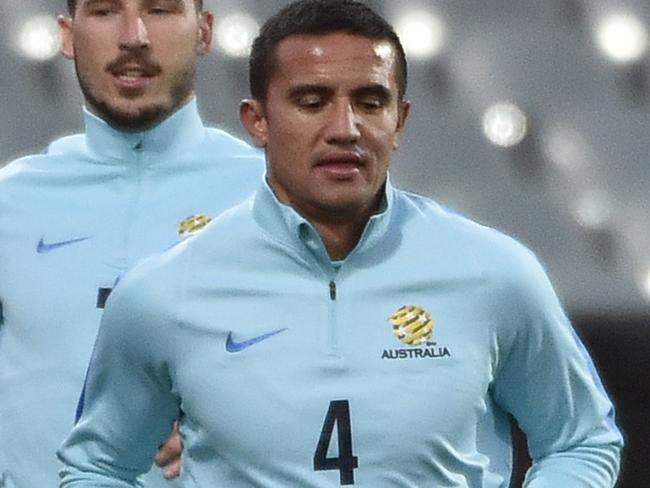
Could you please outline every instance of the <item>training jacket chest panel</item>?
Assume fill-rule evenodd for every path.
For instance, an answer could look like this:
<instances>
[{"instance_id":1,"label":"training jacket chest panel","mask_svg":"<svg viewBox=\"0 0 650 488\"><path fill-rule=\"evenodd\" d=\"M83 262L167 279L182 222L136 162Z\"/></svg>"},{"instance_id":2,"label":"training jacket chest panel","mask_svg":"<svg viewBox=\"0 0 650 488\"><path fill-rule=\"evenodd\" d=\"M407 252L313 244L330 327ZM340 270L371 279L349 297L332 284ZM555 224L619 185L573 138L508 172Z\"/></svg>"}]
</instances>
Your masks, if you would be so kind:
<instances>
[{"instance_id":1,"label":"training jacket chest panel","mask_svg":"<svg viewBox=\"0 0 650 488\"><path fill-rule=\"evenodd\" d=\"M437 244L407 237L398 249L387 250L387 258L368 267L367 257L352 257L338 270L325 271L308 256L295 254L261 238L252 248L235 247L247 259L214 254L219 266L190 260L186 269L178 273L180 291L174 314L181 318L168 341L176 351L170 372L173 390L181 399L186 425L202 425L205 437L198 452L211 446L229 446L212 454L231 465L241 465L241 459L252 458L262 474L265 470L264 463L281 458L281 465L297 471L286 479L337 479L338 471L310 475L312 461L330 403L341 399L349 404L354 453L360 465L391 462L411 482L430 483L431 473L421 471L424 464L429 471L436 463L415 461L413 455L435 458L443 445L454 445L466 452L476 452L484 428L494 437L494 426L482 425L495 408L489 393L497 351L494 314L487 299L491 292L468 256L447 254L442 262L435 256ZM432 322L432 335L422 344L410 345L399 339L389 318L407 306L414 319ZM475 478L466 460L457 464L465 479L481 479L478 468ZM364 469L359 469L357 482L363 486L381 481L374 469L372 481L363 478ZM483 454L474 454L476 466L490 463ZM337 455L335 436L330 451ZM423 256L420 266L413 256ZM501 462L496 452L492 463ZM389 471L382 482L389 483Z\"/></svg>"},{"instance_id":2,"label":"training jacket chest panel","mask_svg":"<svg viewBox=\"0 0 650 488\"><path fill-rule=\"evenodd\" d=\"M301 437L308 443L292 454L299 456L312 455L329 402L340 399L349 399L355 438L371 444L380 437L398 439L402 448L392 455L409 457L409 452L427 452L426 446L413 446L410 442L427 442L420 430L435 427L436 436L472 440L471 430L476 428L476 421L487 408L485 402L490 379L490 359L489 325L484 317L464 304L469 295L458 296L460 292L407 293L394 286L372 293L343 285L339 287L336 301L329 300L326 283L304 281L296 290L284 287L281 294L266 294L256 299L254 308L247 299L216 300L205 312L211 323L189 324L179 328L180 342L196 352L180 363L174 377L174 388L189 402L182 405L183 411L211 429L215 445L222 443L240 448L249 455L258 454L260 429L272 437L291 436L296 420L313 428L312 434ZM414 347L400 343L387 319L402 306L413 304L431 312L435 325L432 339L426 346ZM283 329L287 329L236 352L227 351L228 336L240 343ZM239 418L253 419L259 425L233 428ZM219 392L213 396L188 394L199 389ZM255 413L261 403L272 417L261 417ZM375 421L382 417L382 430L378 432Z\"/></svg>"}]
</instances>

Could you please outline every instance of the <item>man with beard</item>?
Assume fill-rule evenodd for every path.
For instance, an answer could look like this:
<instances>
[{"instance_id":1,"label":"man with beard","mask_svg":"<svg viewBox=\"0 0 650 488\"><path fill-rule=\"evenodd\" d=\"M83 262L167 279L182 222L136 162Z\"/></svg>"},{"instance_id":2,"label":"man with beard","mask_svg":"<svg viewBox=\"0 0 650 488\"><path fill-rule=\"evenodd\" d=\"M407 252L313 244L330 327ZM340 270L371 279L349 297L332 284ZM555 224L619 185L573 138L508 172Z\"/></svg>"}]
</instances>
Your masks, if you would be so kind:
<instances>
[{"instance_id":1,"label":"man with beard","mask_svg":"<svg viewBox=\"0 0 650 488\"><path fill-rule=\"evenodd\" d=\"M133 269L118 286L103 318L86 383L86 402L80 419L58 454L64 462L61 488L131 487L136 473L149 469L151 455L182 408L180 428L185 440L183 464L193 487L263 488L356 486L371 488L505 488L511 473L510 414L527 434L533 463L524 483L525 488L611 488L617 479L622 439L614 421L614 411L543 270L531 252L512 239L448 211L430 199L395 189L387 175L411 106L406 99L407 65L401 43L389 24L362 3L349 0L301 0L286 7L264 24L252 48L249 77L252 98L241 105L241 120L254 141L266 150L266 178L252 198L219 216L203 233Z\"/></svg>"},{"instance_id":2,"label":"man with beard","mask_svg":"<svg viewBox=\"0 0 650 488\"><path fill-rule=\"evenodd\" d=\"M201 0L68 0L69 16L59 16L63 54L74 61L85 104L85 133L61 138L51 143L42 154L21 158L0 170L0 440L0 488L27 488L56 486L58 468L56 451L73 424L86 369L105 302L120 275L141 258L169 247L200 229L218 213L245 198L257 186L264 164L257 150L222 131L204 127L193 95L196 57L210 51L214 16L203 9ZM166 449L159 451L157 461L166 466L165 476L174 477L178 472L179 439L176 435ZM146 487L167 485L156 468L147 480Z\"/></svg>"}]
</instances>

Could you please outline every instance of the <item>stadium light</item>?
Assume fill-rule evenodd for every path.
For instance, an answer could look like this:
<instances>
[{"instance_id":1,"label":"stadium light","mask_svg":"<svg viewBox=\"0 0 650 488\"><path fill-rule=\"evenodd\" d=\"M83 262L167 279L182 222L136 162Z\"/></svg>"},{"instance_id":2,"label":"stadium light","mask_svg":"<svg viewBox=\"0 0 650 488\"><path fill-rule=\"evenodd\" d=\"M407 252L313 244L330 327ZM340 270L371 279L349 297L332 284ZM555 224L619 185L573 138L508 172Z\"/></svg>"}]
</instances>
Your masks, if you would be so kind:
<instances>
[{"instance_id":1,"label":"stadium light","mask_svg":"<svg viewBox=\"0 0 650 488\"><path fill-rule=\"evenodd\" d=\"M500 102L489 107L485 112L482 119L482 124L483 132L488 141L497 146L505 148L513 147L522 142L528 132L528 122L526 114L515 104L508 102Z\"/></svg>"},{"instance_id":2,"label":"stadium light","mask_svg":"<svg viewBox=\"0 0 650 488\"><path fill-rule=\"evenodd\" d=\"M649 302L650 300L650 270L649 268L646 272L645 276L643 276L641 280L641 284L640 288L643 295Z\"/></svg>"},{"instance_id":3,"label":"stadium light","mask_svg":"<svg viewBox=\"0 0 650 488\"><path fill-rule=\"evenodd\" d=\"M19 29L16 41L16 47L19 54L24 57L35 62L45 62L55 57L59 52L60 46L60 42L57 23L55 17L48 15L36 15L27 19Z\"/></svg>"},{"instance_id":4,"label":"stadium light","mask_svg":"<svg viewBox=\"0 0 650 488\"><path fill-rule=\"evenodd\" d=\"M421 10L408 12L397 19L394 24L396 33L397 33L408 56L413 59L428 60L437 57L443 50L446 44L446 32L445 23L436 15L428 11Z\"/></svg>"},{"instance_id":5,"label":"stadium light","mask_svg":"<svg viewBox=\"0 0 650 488\"><path fill-rule=\"evenodd\" d=\"M589 146L581 133L574 129L560 126L551 128L544 138L543 149L546 158L552 163L561 171L570 175L577 175L583 172L588 164L589 160Z\"/></svg>"},{"instance_id":6,"label":"stadium light","mask_svg":"<svg viewBox=\"0 0 650 488\"><path fill-rule=\"evenodd\" d=\"M228 56L239 58L248 56L254 39L257 35L260 26L255 19L245 14L234 14L223 18L219 23L215 31L216 42L220 47Z\"/></svg>"},{"instance_id":7,"label":"stadium light","mask_svg":"<svg viewBox=\"0 0 650 488\"><path fill-rule=\"evenodd\" d=\"M596 26L596 43L602 54L612 61L621 64L630 64L638 61L646 54L648 47L648 31L638 17L630 14L610 14L600 19Z\"/></svg>"},{"instance_id":8,"label":"stadium light","mask_svg":"<svg viewBox=\"0 0 650 488\"><path fill-rule=\"evenodd\" d=\"M595 230L604 229L612 221L612 205L610 200L602 191L591 191L585 193L579 197L575 204L573 211L574 219L584 228L591 231Z\"/></svg>"}]
</instances>

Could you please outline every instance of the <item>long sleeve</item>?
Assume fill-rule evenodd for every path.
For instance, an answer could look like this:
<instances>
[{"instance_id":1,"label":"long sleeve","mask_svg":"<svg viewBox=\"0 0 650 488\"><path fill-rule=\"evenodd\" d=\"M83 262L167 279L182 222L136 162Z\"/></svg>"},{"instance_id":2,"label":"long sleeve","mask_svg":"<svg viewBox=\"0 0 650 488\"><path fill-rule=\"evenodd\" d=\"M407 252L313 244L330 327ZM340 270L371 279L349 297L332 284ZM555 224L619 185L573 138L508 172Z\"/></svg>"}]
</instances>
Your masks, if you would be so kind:
<instances>
[{"instance_id":1,"label":"long sleeve","mask_svg":"<svg viewBox=\"0 0 650 488\"><path fill-rule=\"evenodd\" d=\"M165 352L165 333L150 334L152 323L158 328L162 325L156 313L143 313L147 299L131 292L128 282L116 289L107 306L88 371L83 394L80 403L78 422L60 450L59 458L66 465L61 471L61 487L126 487L137 486L136 477L150 469L157 447L169 434L173 420L179 415L178 399L171 393L171 382L163 356Z\"/></svg>"},{"instance_id":2,"label":"long sleeve","mask_svg":"<svg viewBox=\"0 0 650 488\"><path fill-rule=\"evenodd\" d=\"M527 488L608 488L614 486L618 474L623 440L615 423L614 408L603 387L590 357L573 330L541 266L530 256L524 262L523 271L510 291L509 330L500 346L501 359L496 375L494 391L496 400L508 411L512 413L527 436L533 464L523 485Z\"/></svg>"}]
</instances>

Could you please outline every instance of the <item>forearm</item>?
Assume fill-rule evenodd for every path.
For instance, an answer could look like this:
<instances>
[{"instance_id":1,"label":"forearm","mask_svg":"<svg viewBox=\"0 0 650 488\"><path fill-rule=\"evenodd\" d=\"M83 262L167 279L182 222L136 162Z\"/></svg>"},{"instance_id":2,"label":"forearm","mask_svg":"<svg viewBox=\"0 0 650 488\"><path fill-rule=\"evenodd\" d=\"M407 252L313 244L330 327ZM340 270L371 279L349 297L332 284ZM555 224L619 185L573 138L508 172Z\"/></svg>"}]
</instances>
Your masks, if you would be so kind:
<instances>
[{"instance_id":1,"label":"forearm","mask_svg":"<svg viewBox=\"0 0 650 488\"><path fill-rule=\"evenodd\" d=\"M116 478L112 476L105 476L93 471L85 470L78 466L72 459L67 459L65 467L61 469L60 474L61 481L60 488L130 488L142 486L135 480L131 480L127 481Z\"/></svg>"},{"instance_id":2,"label":"forearm","mask_svg":"<svg viewBox=\"0 0 650 488\"><path fill-rule=\"evenodd\" d=\"M83 418L75 427L58 452L59 459L64 465L59 472L61 488L76 487L114 487L118 488L143 486L139 478L150 468L154 457L142 456L138 443L120 442L118 436L113 436L99 428L96 421L85 422ZM111 425L117 427L120 422L112 422ZM133 430L134 436L139 437L137 432Z\"/></svg>"},{"instance_id":3,"label":"forearm","mask_svg":"<svg viewBox=\"0 0 650 488\"><path fill-rule=\"evenodd\" d=\"M560 487L583 488L610 488L615 485L620 463L621 444L617 441L612 443L595 447L587 447L581 446L565 452L558 452L537 460L533 460L533 464L527 474L524 484L524 488L556 488Z\"/></svg>"}]
</instances>

